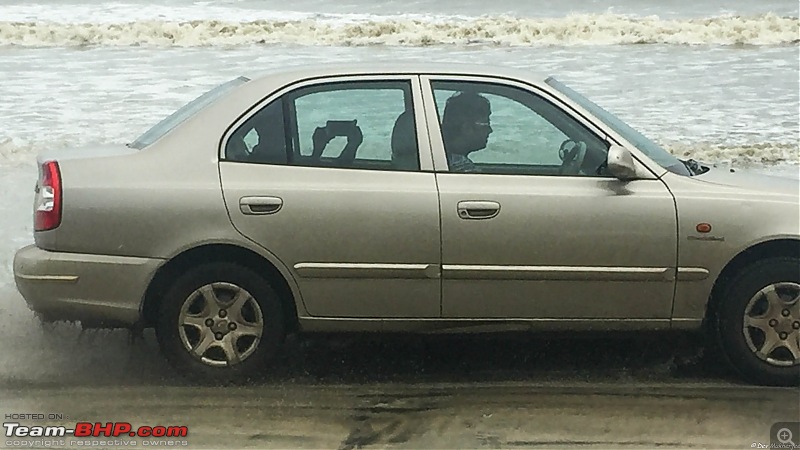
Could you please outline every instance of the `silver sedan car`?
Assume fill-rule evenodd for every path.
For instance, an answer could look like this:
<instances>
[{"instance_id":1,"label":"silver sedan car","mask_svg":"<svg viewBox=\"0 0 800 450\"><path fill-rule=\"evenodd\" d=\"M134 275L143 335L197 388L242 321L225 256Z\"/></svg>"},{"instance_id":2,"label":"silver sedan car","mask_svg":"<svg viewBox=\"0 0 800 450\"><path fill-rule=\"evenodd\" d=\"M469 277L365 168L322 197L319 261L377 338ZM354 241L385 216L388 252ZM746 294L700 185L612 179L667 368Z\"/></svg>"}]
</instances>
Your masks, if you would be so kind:
<instances>
[{"instance_id":1,"label":"silver sedan car","mask_svg":"<svg viewBox=\"0 0 800 450\"><path fill-rule=\"evenodd\" d=\"M743 378L758 384L795 385L800 379L800 205L798 181L682 161L558 80L495 67L412 64L395 67L381 65L308 67L234 79L197 98L127 145L74 149L40 157L34 209L35 244L18 250L14 261L15 283L29 305L43 320L75 320L87 327L155 328L161 350L178 371L201 382L239 382L264 374L287 333L342 332L492 332L514 330L701 331Z\"/></svg>"}]
</instances>

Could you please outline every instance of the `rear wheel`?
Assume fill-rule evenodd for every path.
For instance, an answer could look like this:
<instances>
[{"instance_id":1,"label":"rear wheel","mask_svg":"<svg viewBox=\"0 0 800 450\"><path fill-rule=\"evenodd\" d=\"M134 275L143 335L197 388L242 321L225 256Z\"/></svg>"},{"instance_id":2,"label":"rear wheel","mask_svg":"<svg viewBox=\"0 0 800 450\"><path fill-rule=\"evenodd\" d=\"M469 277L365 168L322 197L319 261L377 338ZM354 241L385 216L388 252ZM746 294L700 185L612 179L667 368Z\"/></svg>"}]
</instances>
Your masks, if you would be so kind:
<instances>
[{"instance_id":1,"label":"rear wheel","mask_svg":"<svg viewBox=\"0 0 800 450\"><path fill-rule=\"evenodd\" d=\"M239 383L260 377L266 370L267 365L277 349L284 336L283 314L279 297L265 280L249 268L233 263L210 263L193 268L176 279L162 301L156 328L157 337L162 351L171 364L184 375L198 381L216 384Z\"/></svg>"},{"instance_id":2,"label":"rear wheel","mask_svg":"<svg viewBox=\"0 0 800 450\"><path fill-rule=\"evenodd\" d=\"M768 259L745 267L729 285L718 307L717 330L721 346L732 366L748 380L761 384L786 386L797 385L800 380L800 258L785 257Z\"/></svg>"}]
</instances>

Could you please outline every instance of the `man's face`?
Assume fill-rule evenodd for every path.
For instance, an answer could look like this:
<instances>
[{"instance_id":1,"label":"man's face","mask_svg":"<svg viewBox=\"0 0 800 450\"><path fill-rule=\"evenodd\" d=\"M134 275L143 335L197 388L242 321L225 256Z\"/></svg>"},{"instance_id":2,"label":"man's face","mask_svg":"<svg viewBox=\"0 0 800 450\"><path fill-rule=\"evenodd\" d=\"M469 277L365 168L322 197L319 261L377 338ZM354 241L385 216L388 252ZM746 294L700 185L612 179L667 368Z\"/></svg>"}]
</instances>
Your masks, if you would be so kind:
<instances>
[{"instance_id":1,"label":"man's face","mask_svg":"<svg viewBox=\"0 0 800 450\"><path fill-rule=\"evenodd\" d=\"M470 152L480 150L486 147L489 136L493 130L490 124L490 114L487 114L478 116L476 120L464 124L463 129L463 139L467 151Z\"/></svg>"}]
</instances>

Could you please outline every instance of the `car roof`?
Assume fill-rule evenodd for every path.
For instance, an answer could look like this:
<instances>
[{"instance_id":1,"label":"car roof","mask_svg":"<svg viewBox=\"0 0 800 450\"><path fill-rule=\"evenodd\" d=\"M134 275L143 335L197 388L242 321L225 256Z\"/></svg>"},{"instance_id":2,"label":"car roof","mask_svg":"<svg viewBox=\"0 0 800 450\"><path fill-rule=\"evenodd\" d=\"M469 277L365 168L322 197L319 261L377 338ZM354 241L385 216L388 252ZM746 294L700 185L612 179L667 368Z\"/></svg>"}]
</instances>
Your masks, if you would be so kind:
<instances>
[{"instance_id":1,"label":"car roof","mask_svg":"<svg viewBox=\"0 0 800 450\"><path fill-rule=\"evenodd\" d=\"M364 62L349 64L310 64L282 67L254 73L249 78L256 80L278 76L284 76L299 79L345 75L376 75L429 74L491 76L538 82L547 78L532 71L496 65L454 63L433 63L417 62L387 63L379 62Z\"/></svg>"}]
</instances>

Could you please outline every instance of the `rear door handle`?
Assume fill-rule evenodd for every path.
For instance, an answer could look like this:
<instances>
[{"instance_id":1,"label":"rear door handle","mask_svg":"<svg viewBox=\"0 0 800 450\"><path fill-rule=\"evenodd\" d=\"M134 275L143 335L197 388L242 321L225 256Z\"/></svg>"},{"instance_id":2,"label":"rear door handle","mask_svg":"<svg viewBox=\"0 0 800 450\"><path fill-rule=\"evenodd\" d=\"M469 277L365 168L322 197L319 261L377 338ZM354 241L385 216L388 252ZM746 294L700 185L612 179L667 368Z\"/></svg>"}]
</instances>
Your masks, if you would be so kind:
<instances>
[{"instance_id":1,"label":"rear door handle","mask_svg":"<svg viewBox=\"0 0 800 450\"><path fill-rule=\"evenodd\" d=\"M466 220L472 220L489 219L498 215L500 210L500 204L493 201L460 201L457 205L457 209L459 217Z\"/></svg>"},{"instance_id":2,"label":"rear door handle","mask_svg":"<svg viewBox=\"0 0 800 450\"><path fill-rule=\"evenodd\" d=\"M239 202L241 212L246 215L265 215L277 213L282 208L283 202L281 198L269 196L253 196L251 197L242 197Z\"/></svg>"}]
</instances>

